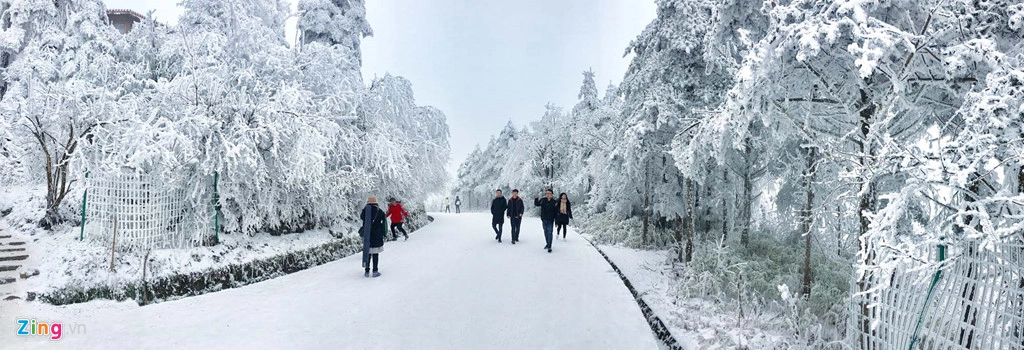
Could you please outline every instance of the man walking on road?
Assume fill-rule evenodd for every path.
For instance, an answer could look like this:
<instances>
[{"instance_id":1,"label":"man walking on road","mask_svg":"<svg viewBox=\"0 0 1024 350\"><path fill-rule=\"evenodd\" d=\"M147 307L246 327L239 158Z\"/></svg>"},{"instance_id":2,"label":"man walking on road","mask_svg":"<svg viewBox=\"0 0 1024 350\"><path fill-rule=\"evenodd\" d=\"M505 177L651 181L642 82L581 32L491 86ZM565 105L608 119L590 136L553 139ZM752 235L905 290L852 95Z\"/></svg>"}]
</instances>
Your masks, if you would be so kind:
<instances>
[{"instance_id":1,"label":"man walking on road","mask_svg":"<svg viewBox=\"0 0 1024 350\"><path fill-rule=\"evenodd\" d=\"M498 189L494 200L492 200L491 208L492 218L492 226L496 234L495 239L501 244L501 238L504 221L504 215L508 205L507 200L502 196L502 191Z\"/></svg>"},{"instance_id":2,"label":"man walking on road","mask_svg":"<svg viewBox=\"0 0 1024 350\"><path fill-rule=\"evenodd\" d=\"M449 198L451 197L446 197L444 201L444 211L447 213L451 213L450 206L450 202Z\"/></svg>"},{"instance_id":3,"label":"man walking on road","mask_svg":"<svg viewBox=\"0 0 1024 350\"><path fill-rule=\"evenodd\" d=\"M553 192L550 188L545 191L545 198L541 199L535 195L534 198L534 205L541 208L541 217L546 243L545 249L550 253L552 252L553 228L557 210L557 201L553 197Z\"/></svg>"},{"instance_id":4,"label":"man walking on road","mask_svg":"<svg viewBox=\"0 0 1024 350\"><path fill-rule=\"evenodd\" d=\"M460 209L461 203L460 197L457 195L454 203L456 208L456 214L460 213Z\"/></svg>"},{"instance_id":5,"label":"man walking on road","mask_svg":"<svg viewBox=\"0 0 1024 350\"><path fill-rule=\"evenodd\" d=\"M512 244L518 243L519 239L520 228L523 214L525 210L523 202L518 193L519 193L518 189L513 189L512 194L508 202L508 207L506 216L510 218L510 222L512 239Z\"/></svg>"}]
</instances>

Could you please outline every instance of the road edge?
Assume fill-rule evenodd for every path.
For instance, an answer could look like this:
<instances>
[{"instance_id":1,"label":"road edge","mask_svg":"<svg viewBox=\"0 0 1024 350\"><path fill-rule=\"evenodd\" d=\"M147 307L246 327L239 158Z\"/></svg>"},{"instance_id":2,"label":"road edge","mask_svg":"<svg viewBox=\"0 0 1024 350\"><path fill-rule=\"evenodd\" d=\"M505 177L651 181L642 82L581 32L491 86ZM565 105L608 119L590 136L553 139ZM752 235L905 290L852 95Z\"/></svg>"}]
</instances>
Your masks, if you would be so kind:
<instances>
[{"instance_id":1,"label":"road edge","mask_svg":"<svg viewBox=\"0 0 1024 350\"><path fill-rule=\"evenodd\" d=\"M590 239L583 235L579 235L583 238L602 256L618 275L633 297L640 309L652 331L660 342L661 341L666 348L672 350L686 350L676 338L671 333L668 328L660 318L655 314L653 310L643 299L626 276L604 251Z\"/></svg>"}]
</instances>

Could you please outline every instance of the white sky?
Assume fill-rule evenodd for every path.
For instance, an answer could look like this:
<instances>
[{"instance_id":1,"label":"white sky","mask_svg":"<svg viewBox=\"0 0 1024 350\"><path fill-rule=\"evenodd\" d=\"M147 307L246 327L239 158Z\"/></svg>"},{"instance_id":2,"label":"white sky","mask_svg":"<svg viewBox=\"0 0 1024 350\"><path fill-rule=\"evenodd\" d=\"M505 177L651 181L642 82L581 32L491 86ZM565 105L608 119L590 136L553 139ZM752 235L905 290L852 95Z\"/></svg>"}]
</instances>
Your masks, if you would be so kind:
<instances>
[{"instance_id":1,"label":"white sky","mask_svg":"<svg viewBox=\"0 0 1024 350\"><path fill-rule=\"evenodd\" d=\"M447 114L451 131L452 171L478 143L483 145L510 120L520 127L541 117L546 103L552 102L569 110L576 102L583 71L591 67L595 71L598 90L602 93L609 82L619 83L629 63L629 58L622 58L625 47L655 16L654 0L521 0L517 1L493 0L367 0L367 15L375 36L363 40L363 74L368 84L372 78L388 72L405 77L412 82L418 104L438 107ZM144 14L152 9L158 22L174 23L182 11L175 0L105 0L109 8L128 8Z\"/></svg>"}]
</instances>

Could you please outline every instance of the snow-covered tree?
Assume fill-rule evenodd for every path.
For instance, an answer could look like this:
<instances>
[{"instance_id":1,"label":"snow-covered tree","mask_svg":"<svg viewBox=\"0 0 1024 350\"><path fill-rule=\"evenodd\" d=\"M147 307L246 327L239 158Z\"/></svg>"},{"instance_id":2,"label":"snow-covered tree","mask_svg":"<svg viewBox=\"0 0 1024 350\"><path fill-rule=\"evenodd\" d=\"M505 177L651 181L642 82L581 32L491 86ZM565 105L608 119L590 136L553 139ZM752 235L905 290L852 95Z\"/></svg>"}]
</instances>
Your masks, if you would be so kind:
<instances>
[{"instance_id":1,"label":"snow-covered tree","mask_svg":"<svg viewBox=\"0 0 1024 350\"><path fill-rule=\"evenodd\" d=\"M0 103L5 121L2 149L5 167L22 169L27 176L45 181L47 186L46 215L39 224L49 227L61 221L60 208L76 180L76 163L81 141L99 125L111 122L116 70L113 52L114 31L106 25L104 7L99 1L85 0L1 2L3 27L0 43L3 65L3 85L0 89Z\"/></svg>"},{"instance_id":2,"label":"snow-covered tree","mask_svg":"<svg viewBox=\"0 0 1024 350\"><path fill-rule=\"evenodd\" d=\"M427 194L441 189L448 177L444 167L449 158L448 131L445 114L433 107L418 107L415 103L411 83L404 78L386 75L372 83L368 91L357 123L362 132L360 149L365 150L362 155L356 154L357 164L362 164L367 172L378 174L374 188L389 190L391 196L416 200L425 200Z\"/></svg>"},{"instance_id":3,"label":"snow-covered tree","mask_svg":"<svg viewBox=\"0 0 1024 350\"><path fill-rule=\"evenodd\" d=\"M366 13L364 0L299 0L298 7L300 14L298 25L298 29L302 36L300 42L307 43L318 42L328 46L338 46L344 49L345 53L353 56L357 67L361 66L361 52L360 45L362 38L373 35L371 25L366 21Z\"/></svg>"},{"instance_id":4,"label":"snow-covered tree","mask_svg":"<svg viewBox=\"0 0 1024 350\"><path fill-rule=\"evenodd\" d=\"M673 141L677 136L686 137L704 116L703 110L717 106L728 81L704 61L704 39L710 28L712 6L710 2L686 0L658 1L657 18L627 47L627 52L636 54L620 86L625 99L622 113L625 120L624 139L612 153L613 159L635 182L631 185L630 196L622 199L636 204L644 220L644 241L651 216L672 218L680 226L685 214L688 202L677 200L682 197L700 201L696 194L684 196L689 181L703 182L696 175L677 168L674 156L669 152Z\"/></svg>"}]
</instances>

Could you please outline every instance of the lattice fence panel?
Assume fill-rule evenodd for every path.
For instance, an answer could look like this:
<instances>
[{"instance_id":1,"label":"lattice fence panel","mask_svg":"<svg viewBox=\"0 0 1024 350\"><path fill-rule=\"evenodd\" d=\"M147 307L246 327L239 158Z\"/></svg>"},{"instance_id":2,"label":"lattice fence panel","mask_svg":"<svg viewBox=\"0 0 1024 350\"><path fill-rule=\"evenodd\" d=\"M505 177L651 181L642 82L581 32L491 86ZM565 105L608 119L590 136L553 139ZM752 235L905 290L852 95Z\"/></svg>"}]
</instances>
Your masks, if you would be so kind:
<instances>
[{"instance_id":1,"label":"lattice fence panel","mask_svg":"<svg viewBox=\"0 0 1024 350\"><path fill-rule=\"evenodd\" d=\"M868 350L881 349L937 350L958 349L999 349L1024 350L1024 242L1008 240L990 247L980 247L974 244L959 248L950 247L946 253L949 258L938 279L934 280L935 270L918 271L923 265L919 263L904 263L888 276L874 278L887 278L875 283L889 283L888 287L860 298L851 309L852 321L848 330L855 348ZM868 300L869 310L862 310L860 300ZM869 324L868 331L864 331L865 320Z\"/></svg>"},{"instance_id":2,"label":"lattice fence panel","mask_svg":"<svg viewBox=\"0 0 1024 350\"><path fill-rule=\"evenodd\" d=\"M212 223L204 217L205 212L213 209L199 205L194 205L185 187L165 183L154 177L128 175L89 178L87 182L87 197L85 201L85 220L84 233L88 238L101 244L110 245L114 238L115 218L117 225L116 246L121 250L176 248L195 246L212 227Z\"/></svg>"}]
</instances>

